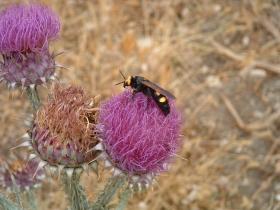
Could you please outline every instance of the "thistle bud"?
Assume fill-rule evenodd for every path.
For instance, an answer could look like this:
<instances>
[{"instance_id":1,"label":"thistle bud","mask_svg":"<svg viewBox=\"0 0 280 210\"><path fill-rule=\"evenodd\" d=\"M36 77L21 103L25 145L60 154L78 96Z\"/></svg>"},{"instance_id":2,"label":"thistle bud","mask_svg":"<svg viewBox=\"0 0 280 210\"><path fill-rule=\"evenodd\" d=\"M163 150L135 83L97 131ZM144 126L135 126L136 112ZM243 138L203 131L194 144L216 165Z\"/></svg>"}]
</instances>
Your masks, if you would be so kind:
<instances>
[{"instance_id":1,"label":"thistle bud","mask_svg":"<svg viewBox=\"0 0 280 210\"><path fill-rule=\"evenodd\" d=\"M83 88L74 86L70 86L66 88L62 88L58 83L56 83L49 99L45 106L40 107L34 120L31 124L28 134L30 138L28 141L18 146L29 146L30 152L30 158L38 156L41 160L38 166L38 170L46 165L50 165L51 174L53 174L58 170L59 175L64 168L70 177L74 171L80 172L84 169L88 174L88 166L90 165L96 170L97 164L95 160L99 152L90 150L99 143L99 139L96 134L95 129L99 112L99 96L92 98L85 94Z\"/></svg>"}]
</instances>

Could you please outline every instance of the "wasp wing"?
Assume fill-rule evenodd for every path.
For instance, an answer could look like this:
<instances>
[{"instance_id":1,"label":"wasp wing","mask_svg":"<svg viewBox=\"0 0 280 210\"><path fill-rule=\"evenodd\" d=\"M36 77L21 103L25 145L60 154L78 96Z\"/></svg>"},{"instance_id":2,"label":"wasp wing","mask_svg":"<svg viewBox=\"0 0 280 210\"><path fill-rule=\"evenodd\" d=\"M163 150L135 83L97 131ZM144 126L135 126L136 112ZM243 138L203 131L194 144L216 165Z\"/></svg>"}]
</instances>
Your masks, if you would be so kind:
<instances>
[{"instance_id":1,"label":"wasp wing","mask_svg":"<svg viewBox=\"0 0 280 210\"><path fill-rule=\"evenodd\" d=\"M167 97L172 99L176 99L176 97L166 90L162 88L154 83L151 82L147 80L143 80L145 81L141 81L141 85L142 84L154 90Z\"/></svg>"}]
</instances>

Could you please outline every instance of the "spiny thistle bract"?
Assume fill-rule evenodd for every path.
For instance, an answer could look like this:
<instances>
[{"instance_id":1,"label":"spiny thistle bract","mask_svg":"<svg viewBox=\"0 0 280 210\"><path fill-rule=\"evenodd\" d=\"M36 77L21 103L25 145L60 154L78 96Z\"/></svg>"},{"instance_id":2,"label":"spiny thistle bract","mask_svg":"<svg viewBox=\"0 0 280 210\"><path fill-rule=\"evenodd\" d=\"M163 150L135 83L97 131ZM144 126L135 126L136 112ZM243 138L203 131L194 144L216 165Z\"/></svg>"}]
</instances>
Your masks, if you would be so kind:
<instances>
[{"instance_id":1,"label":"spiny thistle bract","mask_svg":"<svg viewBox=\"0 0 280 210\"><path fill-rule=\"evenodd\" d=\"M32 160L28 162L27 163L27 158L17 157L18 156L12 156L5 164L5 165L0 168L1 177L0 175L0 184L3 188L7 188L8 190L12 190L13 186L12 180L11 178L11 174L13 175L17 184L21 191L25 191L30 189L33 188L39 187L41 184L42 179L46 178L45 177L43 170L40 170L35 174L36 169L38 164L38 160Z\"/></svg>"},{"instance_id":2,"label":"spiny thistle bract","mask_svg":"<svg viewBox=\"0 0 280 210\"><path fill-rule=\"evenodd\" d=\"M77 173L82 172L83 168L88 174L88 165L92 166L97 171L97 163L95 160L100 151L89 151L99 143L99 137L96 136L95 129L97 122L97 118L99 114L99 95L93 98L89 98L81 87L71 86L64 88L57 83L55 83L51 96L45 106L40 107L33 122L30 123L30 128L27 135L22 136L31 138L19 146L28 146L31 153L29 158L31 159L37 156L41 158L38 169L50 164L50 169L52 176L57 170L60 176L61 171L64 169L70 178L75 170Z\"/></svg>"},{"instance_id":3,"label":"spiny thistle bract","mask_svg":"<svg viewBox=\"0 0 280 210\"><path fill-rule=\"evenodd\" d=\"M173 161L174 156L180 147L182 140L180 133L180 125L183 123L181 110L176 108L173 100L169 100L170 108L170 114L165 116L153 99L147 108L147 96L142 93L136 93L134 100L132 100L132 92L130 88L122 93L114 96L100 107L100 114L99 121L100 125L97 127L99 135L104 140L95 147L103 150L99 157L105 159L105 167L110 166L114 166L113 171L113 177L121 175L127 174L131 187L140 189L149 186L153 183L155 176L164 172L168 172Z\"/></svg>"},{"instance_id":4,"label":"spiny thistle bract","mask_svg":"<svg viewBox=\"0 0 280 210\"><path fill-rule=\"evenodd\" d=\"M19 87L20 86L24 87L28 86L33 87L36 85L46 85L47 82L55 79L55 67L58 66L54 59L56 55L49 53L49 43L60 38L59 34L60 28L60 24L59 17L51 9L45 5L37 3L29 3L31 4L18 3L20 4L8 6L5 10L0 13L0 53L2 54L3 60L0 64L0 82L5 80L7 83L9 88Z\"/></svg>"}]
</instances>

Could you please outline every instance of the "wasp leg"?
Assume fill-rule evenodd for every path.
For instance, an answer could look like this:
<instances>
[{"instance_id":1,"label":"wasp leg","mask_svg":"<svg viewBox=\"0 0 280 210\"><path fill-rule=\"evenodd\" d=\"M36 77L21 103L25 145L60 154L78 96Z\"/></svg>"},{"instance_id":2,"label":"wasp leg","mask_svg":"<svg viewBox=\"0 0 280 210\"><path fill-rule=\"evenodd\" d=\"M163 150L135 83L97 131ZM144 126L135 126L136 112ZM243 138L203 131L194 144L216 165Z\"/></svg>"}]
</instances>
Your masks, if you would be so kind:
<instances>
[{"instance_id":1,"label":"wasp leg","mask_svg":"<svg viewBox=\"0 0 280 210\"><path fill-rule=\"evenodd\" d=\"M135 89L134 89L132 94L131 101L133 101L136 93L141 92L141 85L140 85Z\"/></svg>"},{"instance_id":2,"label":"wasp leg","mask_svg":"<svg viewBox=\"0 0 280 210\"><path fill-rule=\"evenodd\" d=\"M147 98L147 102L146 106L145 111L147 110L151 100L151 96L148 96Z\"/></svg>"},{"instance_id":3,"label":"wasp leg","mask_svg":"<svg viewBox=\"0 0 280 210\"><path fill-rule=\"evenodd\" d=\"M145 111L147 110L151 100L152 92L150 88L147 88L145 92L147 96L147 102L146 106Z\"/></svg>"}]
</instances>

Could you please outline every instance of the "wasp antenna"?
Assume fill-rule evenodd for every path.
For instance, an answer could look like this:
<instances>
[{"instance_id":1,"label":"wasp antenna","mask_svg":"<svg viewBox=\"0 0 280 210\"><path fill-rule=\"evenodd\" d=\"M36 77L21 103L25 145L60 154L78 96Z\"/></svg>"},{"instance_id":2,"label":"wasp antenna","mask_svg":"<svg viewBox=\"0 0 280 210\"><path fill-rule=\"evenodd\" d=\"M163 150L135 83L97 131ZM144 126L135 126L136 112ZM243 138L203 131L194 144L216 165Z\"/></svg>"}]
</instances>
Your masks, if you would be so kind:
<instances>
[{"instance_id":1,"label":"wasp antenna","mask_svg":"<svg viewBox=\"0 0 280 210\"><path fill-rule=\"evenodd\" d=\"M122 72L121 71L120 69L119 71L123 77L125 79L126 79Z\"/></svg>"},{"instance_id":2,"label":"wasp antenna","mask_svg":"<svg viewBox=\"0 0 280 210\"><path fill-rule=\"evenodd\" d=\"M125 82L120 82L116 84L115 85L115 86L121 84Z\"/></svg>"}]
</instances>

